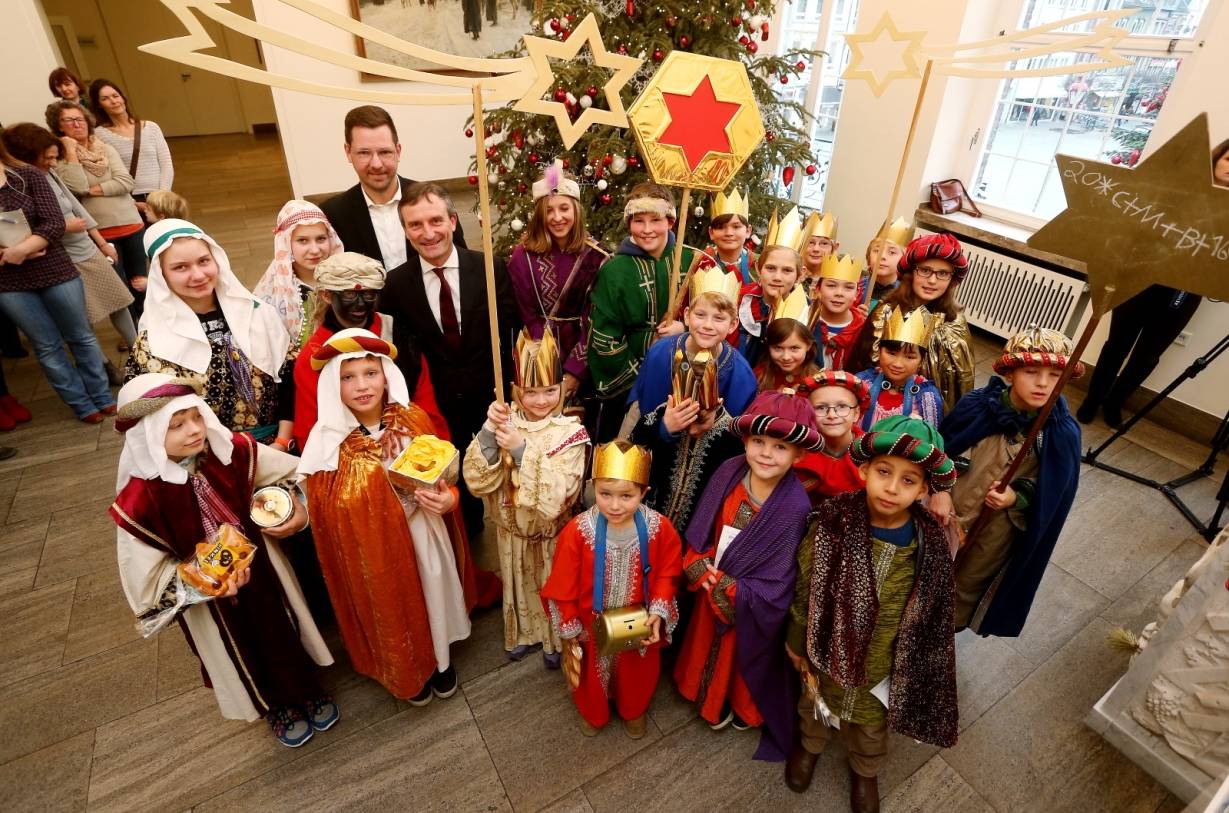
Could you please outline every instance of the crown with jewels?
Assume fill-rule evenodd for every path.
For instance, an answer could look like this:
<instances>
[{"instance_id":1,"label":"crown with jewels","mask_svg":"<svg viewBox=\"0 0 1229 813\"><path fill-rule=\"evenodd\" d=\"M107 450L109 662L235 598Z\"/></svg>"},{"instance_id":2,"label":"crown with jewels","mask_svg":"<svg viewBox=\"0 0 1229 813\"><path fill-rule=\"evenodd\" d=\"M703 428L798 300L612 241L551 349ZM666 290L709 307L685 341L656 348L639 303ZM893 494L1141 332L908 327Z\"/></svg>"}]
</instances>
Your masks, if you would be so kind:
<instances>
[{"instance_id":1,"label":"crown with jewels","mask_svg":"<svg viewBox=\"0 0 1229 813\"><path fill-rule=\"evenodd\" d=\"M855 258L847 254L838 256L832 255L825 257L821 264L819 276L820 279L829 279L857 283L861 280L861 266Z\"/></svg>"},{"instance_id":2,"label":"crown with jewels","mask_svg":"<svg viewBox=\"0 0 1229 813\"><path fill-rule=\"evenodd\" d=\"M735 189L728 196L723 192L718 192L713 199L711 209L711 220L726 215L738 215L745 221L749 221L749 198L742 195L739 190Z\"/></svg>"},{"instance_id":3,"label":"crown with jewels","mask_svg":"<svg viewBox=\"0 0 1229 813\"><path fill-rule=\"evenodd\" d=\"M741 281L738 275L727 271L719 265L707 265L698 267L691 273L689 281L689 302L695 302L700 295L706 293L715 293L726 297L734 307L738 306L741 290Z\"/></svg>"},{"instance_id":4,"label":"crown with jewels","mask_svg":"<svg viewBox=\"0 0 1229 813\"><path fill-rule=\"evenodd\" d=\"M795 285L789 294L775 303L770 314L770 323L781 318L790 318L804 325L809 325L811 304L807 298L802 285Z\"/></svg>"},{"instance_id":5,"label":"crown with jewels","mask_svg":"<svg viewBox=\"0 0 1229 813\"><path fill-rule=\"evenodd\" d=\"M933 317L925 307L918 307L903 317L901 308L891 308L884 325L881 341L893 341L911 344L923 348L927 346L933 327Z\"/></svg>"},{"instance_id":6,"label":"crown with jewels","mask_svg":"<svg viewBox=\"0 0 1229 813\"><path fill-rule=\"evenodd\" d=\"M831 213L826 213L821 216L814 214L811 217L815 219L815 224L809 236L812 237L823 237L832 240L836 239L837 231L837 220Z\"/></svg>"},{"instance_id":7,"label":"crown with jewels","mask_svg":"<svg viewBox=\"0 0 1229 813\"><path fill-rule=\"evenodd\" d=\"M559 348L549 327L545 327L541 341L533 341L527 329L522 329L515 346L515 383L522 388L552 387L560 383L562 376Z\"/></svg>"},{"instance_id":8,"label":"crown with jewels","mask_svg":"<svg viewBox=\"0 0 1229 813\"><path fill-rule=\"evenodd\" d=\"M764 252L773 247L783 247L801 253L819 220L818 215L812 214L804 223L799 207L795 205L783 218L778 218L778 213L774 210L763 244Z\"/></svg>"},{"instance_id":9,"label":"crown with jewels","mask_svg":"<svg viewBox=\"0 0 1229 813\"><path fill-rule=\"evenodd\" d=\"M647 448L633 445L625 452L621 451L615 441L597 446L594 452L592 471L592 479L606 479L625 480L645 486L649 485L649 478L652 460L652 454Z\"/></svg>"},{"instance_id":10,"label":"crown with jewels","mask_svg":"<svg viewBox=\"0 0 1229 813\"><path fill-rule=\"evenodd\" d=\"M898 217L895 221L889 223L885 221L876 238L896 245L902 248L906 247L912 238L913 229L912 222L902 217Z\"/></svg>"}]
</instances>

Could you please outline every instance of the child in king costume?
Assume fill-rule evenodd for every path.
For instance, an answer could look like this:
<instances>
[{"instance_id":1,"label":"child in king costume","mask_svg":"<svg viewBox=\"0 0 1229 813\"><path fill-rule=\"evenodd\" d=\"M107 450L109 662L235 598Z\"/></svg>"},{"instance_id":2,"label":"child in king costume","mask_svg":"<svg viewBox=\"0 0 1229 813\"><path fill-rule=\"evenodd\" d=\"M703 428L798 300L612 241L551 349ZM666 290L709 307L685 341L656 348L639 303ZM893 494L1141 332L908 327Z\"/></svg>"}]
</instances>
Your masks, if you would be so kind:
<instances>
[{"instance_id":1,"label":"child in king costume","mask_svg":"<svg viewBox=\"0 0 1229 813\"><path fill-rule=\"evenodd\" d=\"M925 362L932 329L932 319L923 306L903 316L900 310L886 306L887 313L878 345L878 359L875 366L856 375L869 386L870 402L862 414L862 428L866 430L883 418L895 415L917 416L937 427L942 417L944 404L941 393L934 383L919 374Z\"/></svg>"},{"instance_id":2,"label":"child in king costume","mask_svg":"<svg viewBox=\"0 0 1229 813\"><path fill-rule=\"evenodd\" d=\"M853 442L864 433L859 423L862 411L869 407L870 397L868 384L845 371L824 370L804 381L800 389L814 408L817 424L824 441L823 448L807 454L795 467L815 507L826 498L863 488L865 483L858 466L850 454Z\"/></svg>"},{"instance_id":3,"label":"child in king costume","mask_svg":"<svg viewBox=\"0 0 1229 813\"><path fill-rule=\"evenodd\" d=\"M488 515L495 519L503 590L504 646L510 660L521 661L534 646L541 645L546 666L553 669L560 665L560 640L554 634L538 593L549 575L557 536L569 519L583 482L588 434L577 418L559 414L563 405L561 353L549 326L543 328L541 342L531 340L528 328L524 328L516 346L516 378L513 387L514 407L496 401L489 406L487 420L466 451L462 471L472 494L485 498Z\"/></svg>"},{"instance_id":4,"label":"child in king costume","mask_svg":"<svg viewBox=\"0 0 1229 813\"><path fill-rule=\"evenodd\" d=\"M397 697L419 706L455 694L459 682L450 661L449 645L470 636L468 613L476 603L476 585L455 486L440 480L434 489L420 487L409 493L393 485L386 470L415 436L432 434L434 426L425 412L410 402L405 378L393 362L396 348L368 331L348 328L333 334L311 358L320 371L317 421L310 432L299 468L307 489L317 551L340 630L355 671L376 679Z\"/></svg>"},{"instance_id":5,"label":"child in king costume","mask_svg":"<svg viewBox=\"0 0 1229 813\"><path fill-rule=\"evenodd\" d=\"M305 743L315 730L329 729L338 719L337 705L320 689L313 663L325 666L334 662L307 608L302 592L276 540L292 535L306 524L306 512L295 497L293 514L280 526L262 529L251 520L250 507L255 489L292 478L297 459L225 428L202 398L197 381L149 372L135 377L120 390L116 429L124 434L115 501L109 511L116 525L120 581L131 608L143 620L179 605L178 619L225 718L252 721L266 715L278 740L291 748ZM230 574L225 593L212 600L183 605L186 590L176 568L224 524L234 526L259 548L245 571Z\"/></svg>"},{"instance_id":6,"label":"child in king costume","mask_svg":"<svg viewBox=\"0 0 1229 813\"><path fill-rule=\"evenodd\" d=\"M930 512L917 503L926 493L950 489L957 475L936 428L915 418L895 416L879 422L853 444L852 453L866 479L866 488L831 498L819 506L798 552L798 583L790 613L787 651L803 679L804 692L798 707L800 738L792 745L784 776L789 789L802 793L809 786L817 759L836 732L849 754L852 811L879 811L877 776L888 751L888 730L943 748L955 745L958 731L954 646L952 564L945 534Z\"/></svg>"},{"instance_id":7,"label":"child in king costume","mask_svg":"<svg viewBox=\"0 0 1229 813\"><path fill-rule=\"evenodd\" d=\"M698 593L674 674L681 695L698 704L701 716L716 730L732 723L736 729L764 725L756 759L784 760L794 730L793 677L781 647L796 574L797 549L811 504L792 468L807 450L818 450L823 443L809 402L790 394L771 392L760 394L732 428L746 441L745 454L723 463L711 478L687 529L688 550L683 563L689 589Z\"/></svg>"},{"instance_id":8,"label":"child in king costume","mask_svg":"<svg viewBox=\"0 0 1229 813\"><path fill-rule=\"evenodd\" d=\"M813 303L811 322L814 338L818 348L817 363L823 369L844 370L849 352L862 328L864 317L856 307L858 286L861 274L856 261L847 255L831 255L823 261L812 297Z\"/></svg>"},{"instance_id":9,"label":"child in king costume","mask_svg":"<svg viewBox=\"0 0 1229 813\"><path fill-rule=\"evenodd\" d=\"M1036 442L1010 484L998 492L999 478L1019 453L1024 435L1051 393L1064 367L1076 364L1075 377L1083 374L1083 365L1071 358L1073 347L1070 339L1056 331L1031 326L1011 338L993 368L1001 377L965 395L939 426L951 455L968 455L968 467L951 493L930 506L945 525L953 514L965 531L975 522L984 504L994 511L975 538L970 539L956 557L956 628L968 626L980 635L1019 636L1047 565L1072 504L1078 484L1082 435L1062 396L1056 401Z\"/></svg>"},{"instance_id":10,"label":"child in king costume","mask_svg":"<svg viewBox=\"0 0 1229 813\"><path fill-rule=\"evenodd\" d=\"M563 640L564 668L580 718L580 730L587 736L594 736L609 721L612 701L630 738L643 738L647 727L647 711L660 674L660 652L677 624L678 610L675 598L681 567L681 540L670 520L640 504L649 481L650 459L648 451L620 440L595 448L592 474L597 505L572 519L559 535L550 577L540 592L556 634ZM599 653L594 637L604 611L613 611L641 604L647 612L649 635L639 641L639 647L607 655Z\"/></svg>"}]
</instances>

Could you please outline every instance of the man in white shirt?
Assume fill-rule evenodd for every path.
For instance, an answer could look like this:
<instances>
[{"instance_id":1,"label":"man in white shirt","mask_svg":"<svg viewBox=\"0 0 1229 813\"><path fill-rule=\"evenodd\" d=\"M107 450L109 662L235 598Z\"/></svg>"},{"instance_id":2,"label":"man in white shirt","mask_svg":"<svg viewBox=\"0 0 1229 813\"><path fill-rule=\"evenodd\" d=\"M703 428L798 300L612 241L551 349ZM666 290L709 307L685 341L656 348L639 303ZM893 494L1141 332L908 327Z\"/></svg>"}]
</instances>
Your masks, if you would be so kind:
<instances>
[{"instance_id":1,"label":"man in white shirt","mask_svg":"<svg viewBox=\"0 0 1229 813\"><path fill-rule=\"evenodd\" d=\"M397 212L405 188L414 182L398 176L397 170L402 149L393 120L387 111L377 106L366 105L352 109L345 117L345 153L359 181L354 187L325 201L321 206L345 248L381 261L387 270L404 264L412 251ZM452 236L460 247L466 246L459 223Z\"/></svg>"}]
</instances>

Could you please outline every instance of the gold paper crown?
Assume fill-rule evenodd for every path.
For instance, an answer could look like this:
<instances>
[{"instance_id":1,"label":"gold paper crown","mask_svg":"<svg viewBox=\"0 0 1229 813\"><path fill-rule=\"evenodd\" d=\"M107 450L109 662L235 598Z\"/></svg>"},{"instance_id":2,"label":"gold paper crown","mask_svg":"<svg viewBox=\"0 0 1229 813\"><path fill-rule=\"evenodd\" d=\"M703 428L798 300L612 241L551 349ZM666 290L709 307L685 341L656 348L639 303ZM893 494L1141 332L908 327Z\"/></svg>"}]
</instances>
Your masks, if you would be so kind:
<instances>
[{"instance_id":1,"label":"gold paper crown","mask_svg":"<svg viewBox=\"0 0 1229 813\"><path fill-rule=\"evenodd\" d=\"M775 209L770 221L763 246L765 252L772 247L784 247L800 253L805 246L812 232L819 220L818 216L813 214L803 223L800 209L796 205L785 215L784 219L779 219Z\"/></svg>"},{"instance_id":2,"label":"gold paper crown","mask_svg":"<svg viewBox=\"0 0 1229 813\"><path fill-rule=\"evenodd\" d=\"M832 255L825 257L821 264L819 276L820 279L831 279L849 282L858 283L861 279L861 266L855 258L847 254L838 256Z\"/></svg>"},{"instance_id":3,"label":"gold paper crown","mask_svg":"<svg viewBox=\"0 0 1229 813\"><path fill-rule=\"evenodd\" d=\"M739 304L741 289L741 280L737 274L726 271L723 267L714 266L706 268L698 268L692 272L689 282L689 302L694 303L701 294L708 293L716 293L725 296L736 309Z\"/></svg>"},{"instance_id":4,"label":"gold paper crown","mask_svg":"<svg viewBox=\"0 0 1229 813\"><path fill-rule=\"evenodd\" d=\"M1074 351L1074 345L1070 338L1058 331L1041 327L1031 323L1028 327L1012 336L1006 343L1004 352L1008 354L1019 353L1045 353L1070 357Z\"/></svg>"},{"instance_id":5,"label":"gold paper crown","mask_svg":"<svg viewBox=\"0 0 1229 813\"><path fill-rule=\"evenodd\" d=\"M615 442L598 445L594 452L592 475L594 479L608 479L625 480L645 486L649 485L652 456L651 452L644 447L633 445L623 453Z\"/></svg>"},{"instance_id":6,"label":"gold paper crown","mask_svg":"<svg viewBox=\"0 0 1229 813\"><path fill-rule=\"evenodd\" d=\"M904 249L911 240L913 229L912 222L902 217L898 217L895 221L889 223L885 221L878 234L876 239L883 239Z\"/></svg>"},{"instance_id":7,"label":"gold paper crown","mask_svg":"<svg viewBox=\"0 0 1229 813\"><path fill-rule=\"evenodd\" d=\"M749 222L749 198L744 197L736 188L728 197L724 192L718 192L713 198L710 221L724 215L738 215L745 221Z\"/></svg>"},{"instance_id":8,"label":"gold paper crown","mask_svg":"<svg viewBox=\"0 0 1229 813\"><path fill-rule=\"evenodd\" d=\"M770 314L770 323L781 318L790 318L804 325L809 325L811 303L807 299L802 285L795 285L789 294L775 303Z\"/></svg>"},{"instance_id":9,"label":"gold paper crown","mask_svg":"<svg viewBox=\"0 0 1229 813\"><path fill-rule=\"evenodd\" d=\"M890 312L884 325L881 341L893 341L912 344L921 348L927 347L933 327L933 319L926 307L919 307L902 317L900 308L889 308Z\"/></svg>"},{"instance_id":10,"label":"gold paper crown","mask_svg":"<svg viewBox=\"0 0 1229 813\"><path fill-rule=\"evenodd\" d=\"M515 346L516 374L516 385L523 388L552 387L561 382L561 361L558 346L549 327L545 327L541 341L533 341L527 329L522 329Z\"/></svg>"},{"instance_id":11,"label":"gold paper crown","mask_svg":"<svg viewBox=\"0 0 1229 813\"><path fill-rule=\"evenodd\" d=\"M811 217L815 219L815 225L810 234L811 237L823 237L831 240L836 238L837 230L837 222L835 217L831 213L826 213L821 217L814 213Z\"/></svg>"}]
</instances>

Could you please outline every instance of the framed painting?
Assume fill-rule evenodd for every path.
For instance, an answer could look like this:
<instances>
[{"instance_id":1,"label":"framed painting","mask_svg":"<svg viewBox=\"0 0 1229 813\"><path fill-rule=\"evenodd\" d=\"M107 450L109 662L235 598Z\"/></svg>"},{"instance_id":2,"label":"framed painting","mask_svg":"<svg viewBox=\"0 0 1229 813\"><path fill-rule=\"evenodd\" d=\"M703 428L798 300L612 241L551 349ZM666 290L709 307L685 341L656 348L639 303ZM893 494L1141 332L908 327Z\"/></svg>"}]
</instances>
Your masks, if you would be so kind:
<instances>
[{"instance_id":1,"label":"framed painting","mask_svg":"<svg viewBox=\"0 0 1229 813\"><path fill-rule=\"evenodd\" d=\"M487 58L516 47L523 35L531 31L535 0L350 0L352 16L357 20L412 43L463 57ZM456 73L442 70L431 64L356 36L356 47L358 56L410 69L441 73ZM381 78L364 73L361 77L368 82Z\"/></svg>"}]
</instances>

